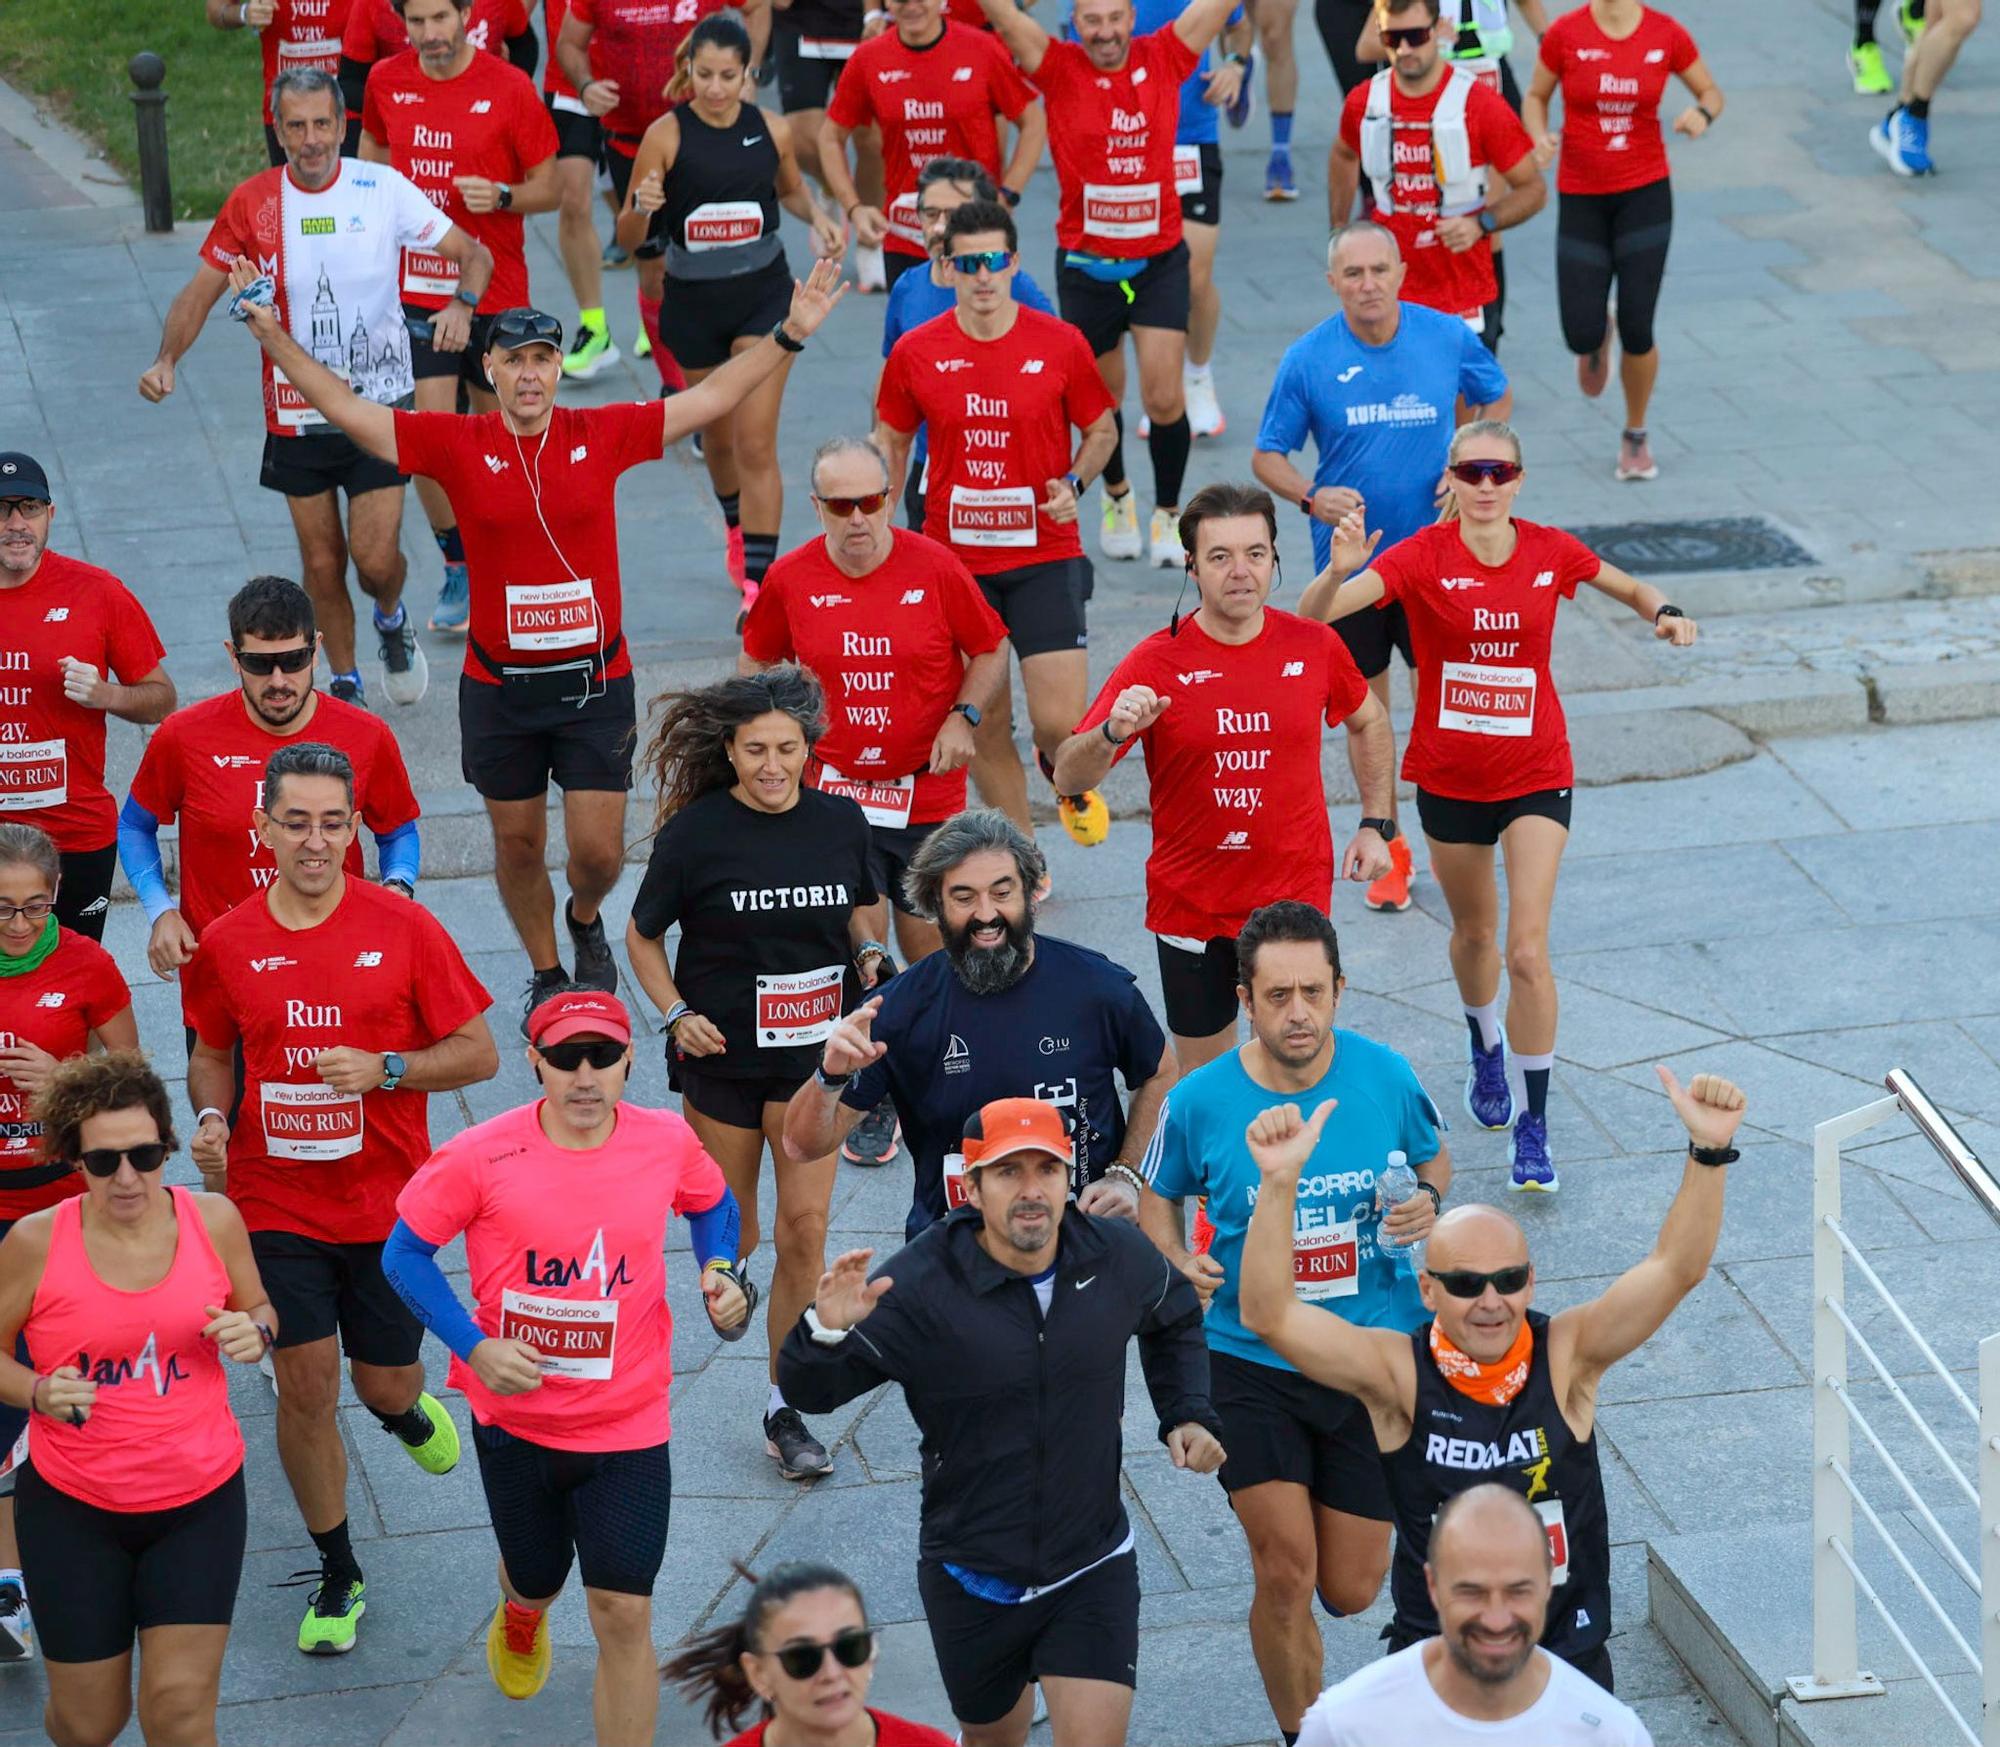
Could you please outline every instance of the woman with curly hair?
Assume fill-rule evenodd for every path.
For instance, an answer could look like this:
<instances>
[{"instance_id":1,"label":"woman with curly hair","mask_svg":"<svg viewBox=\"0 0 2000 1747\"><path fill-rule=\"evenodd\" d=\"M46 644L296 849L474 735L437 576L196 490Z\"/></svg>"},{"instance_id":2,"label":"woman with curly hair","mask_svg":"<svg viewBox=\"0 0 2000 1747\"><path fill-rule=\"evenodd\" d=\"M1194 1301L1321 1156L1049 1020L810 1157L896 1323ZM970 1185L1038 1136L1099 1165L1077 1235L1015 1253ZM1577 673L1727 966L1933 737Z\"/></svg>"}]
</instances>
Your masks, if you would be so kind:
<instances>
[{"instance_id":1,"label":"woman with curly hair","mask_svg":"<svg viewBox=\"0 0 2000 1747\"><path fill-rule=\"evenodd\" d=\"M867 938L860 913L877 898L869 868L869 826L856 803L802 783L807 758L825 730L825 694L810 670L785 664L653 701L657 720L642 760L659 787L654 846L626 934L634 975L665 1017L670 1081L704 1147L720 1166L743 1215L738 1279L753 1295L746 1262L759 1245L758 1189L764 1149L770 1146L778 1185L769 1329L773 1381L763 1420L764 1446L787 1479L813 1478L830 1470L830 1457L774 1383L777 1346L811 1300L821 1271L835 1157L794 1164L780 1151L785 1106L818 1065L819 1046L888 962L887 948ZM682 937L671 969L663 937L677 923Z\"/></svg>"}]
</instances>

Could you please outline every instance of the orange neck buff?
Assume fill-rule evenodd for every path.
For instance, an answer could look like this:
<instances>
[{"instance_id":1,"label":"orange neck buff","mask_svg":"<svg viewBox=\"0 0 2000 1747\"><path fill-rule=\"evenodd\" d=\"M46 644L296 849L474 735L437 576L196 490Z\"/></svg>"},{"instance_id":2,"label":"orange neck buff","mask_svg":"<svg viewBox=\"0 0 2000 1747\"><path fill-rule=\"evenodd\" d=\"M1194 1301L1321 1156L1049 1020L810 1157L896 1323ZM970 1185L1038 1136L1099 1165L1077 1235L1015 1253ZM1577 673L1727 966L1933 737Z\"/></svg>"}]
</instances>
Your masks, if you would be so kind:
<instances>
[{"instance_id":1,"label":"orange neck buff","mask_svg":"<svg viewBox=\"0 0 2000 1747\"><path fill-rule=\"evenodd\" d=\"M1485 1404L1504 1407L1520 1394L1529 1376L1533 1349L1532 1329L1524 1316L1516 1337L1506 1354L1498 1362L1485 1363L1466 1354L1451 1341L1434 1318L1430 1328L1429 1341L1431 1357L1442 1375L1456 1391Z\"/></svg>"}]
</instances>

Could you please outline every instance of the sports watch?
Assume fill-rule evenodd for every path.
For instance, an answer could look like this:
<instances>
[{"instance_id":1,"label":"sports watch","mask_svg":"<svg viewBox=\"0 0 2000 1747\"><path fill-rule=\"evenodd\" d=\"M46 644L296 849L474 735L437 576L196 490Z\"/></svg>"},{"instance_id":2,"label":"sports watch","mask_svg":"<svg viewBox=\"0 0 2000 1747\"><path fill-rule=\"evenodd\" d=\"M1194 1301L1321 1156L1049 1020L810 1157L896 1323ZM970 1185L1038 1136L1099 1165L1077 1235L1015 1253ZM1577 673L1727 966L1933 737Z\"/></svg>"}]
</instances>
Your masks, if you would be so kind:
<instances>
[{"instance_id":1,"label":"sports watch","mask_svg":"<svg viewBox=\"0 0 2000 1747\"><path fill-rule=\"evenodd\" d=\"M1706 1167L1721 1167L1736 1161L1741 1153L1734 1147L1709 1148L1691 1143L1688 1152L1693 1161Z\"/></svg>"},{"instance_id":2,"label":"sports watch","mask_svg":"<svg viewBox=\"0 0 2000 1747\"><path fill-rule=\"evenodd\" d=\"M383 1068L384 1076L380 1089L386 1091L396 1090L407 1071L407 1064L402 1056L394 1052L386 1052L383 1059Z\"/></svg>"},{"instance_id":3,"label":"sports watch","mask_svg":"<svg viewBox=\"0 0 2000 1747\"><path fill-rule=\"evenodd\" d=\"M1652 621L1657 625L1663 618L1685 618L1686 616L1682 609L1670 603L1664 603L1656 611Z\"/></svg>"},{"instance_id":4,"label":"sports watch","mask_svg":"<svg viewBox=\"0 0 2000 1747\"><path fill-rule=\"evenodd\" d=\"M1493 234L1500 227L1491 207L1481 209L1478 215L1478 221L1481 231L1489 235Z\"/></svg>"},{"instance_id":5,"label":"sports watch","mask_svg":"<svg viewBox=\"0 0 2000 1747\"><path fill-rule=\"evenodd\" d=\"M497 190L496 201L498 209L502 211L511 210L513 203L514 193L510 183L500 182L495 184Z\"/></svg>"},{"instance_id":6,"label":"sports watch","mask_svg":"<svg viewBox=\"0 0 2000 1747\"><path fill-rule=\"evenodd\" d=\"M1359 821L1358 829L1374 829L1385 843L1393 840L1398 835L1398 826L1396 820L1389 818L1364 818Z\"/></svg>"},{"instance_id":7,"label":"sports watch","mask_svg":"<svg viewBox=\"0 0 2000 1747\"><path fill-rule=\"evenodd\" d=\"M976 729L981 725L982 713L976 705L969 702L955 702L950 713L957 713L963 715L970 726Z\"/></svg>"}]
</instances>

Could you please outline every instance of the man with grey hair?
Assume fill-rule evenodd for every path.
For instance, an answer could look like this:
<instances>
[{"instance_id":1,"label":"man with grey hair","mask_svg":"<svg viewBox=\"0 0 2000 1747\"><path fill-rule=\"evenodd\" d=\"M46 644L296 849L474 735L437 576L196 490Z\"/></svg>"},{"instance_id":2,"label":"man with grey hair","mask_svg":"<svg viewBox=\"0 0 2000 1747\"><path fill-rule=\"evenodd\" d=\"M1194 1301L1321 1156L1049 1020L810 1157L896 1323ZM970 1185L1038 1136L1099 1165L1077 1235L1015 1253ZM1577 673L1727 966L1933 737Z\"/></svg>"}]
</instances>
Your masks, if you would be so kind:
<instances>
[{"instance_id":1,"label":"man with grey hair","mask_svg":"<svg viewBox=\"0 0 2000 1747\"><path fill-rule=\"evenodd\" d=\"M397 170L341 157L346 105L334 76L308 66L280 74L271 87L271 114L286 161L245 181L229 195L201 247L200 264L168 309L156 358L138 380L141 397L158 404L174 392L178 360L193 346L239 259L254 267L263 299L306 352L348 381L358 395L385 406L408 406L414 390L411 344L399 292L403 248L420 249L454 264L458 293L429 320L432 347L441 352L462 352L494 258ZM386 694L399 705L416 704L427 687L428 665L402 598L406 567L399 543L405 474L331 426L268 356L262 366L266 437L259 483L286 496L300 550L302 578L323 636L332 696L355 704L365 700L345 571L350 556L363 593L370 597ZM349 499L346 529L341 528L338 492Z\"/></svg>"},{"instance_id":2,"label":"man with grey hair","mask_svg":"<svg viewBox=\"0 0 2000 1747\"><path fill-rule=\"evenodd\" d=\"M967 1200L960 1141L973 1114L996 1098L1035 1098L1062 1110L1072 1132L1071 1190L1083 1212L1136 1218L1143 1188L1138 1169L1177 1067L1166 1038L1131 973L1099 952L1034 931L1034 907L1047 870L1033 839L995 808L965 811L934 829L911 860L903 880L911 907L936 921L945 948L899 974L886 990L840 1020L824 1045L821 1067L790 1100L783 1129L786 1151L798 1161L822 1156L886 1095L895 1098L915 1167L914 1197L905 1230L910 1239ZM1121 1105L1114 1075L1128 1095Z\"/></svg>"},{"instance_id":3,"label":"man with grey hair","mask_svg":"<svg viewBox=\"0 0 2000 1747\"><path fill-rule=\"evenodd\" d=\"M1330 560L1332 529L1344 515L1359 509L1385 546L1396 544L1435 518L1437 493L1461 400L1472 417L1504 417L1511 401L1507 378L1497 361L1461 320L1401 299L1406 270L1395 235L1382 226L1362 220L1337 231L1329 243L1327 278L1341 309L1290 345L1281 361L1254 445L1252 472L1282 503L1296 505L1310 523L1316 571ZM1388 706L1391 646L1410 660L1408 635L1399 606L1353 615L1334 626L1380 701ZM1364 899L1372 910L1407 911L1413 866L1406 837L1391 838L1391 869L1370 885ZM1310 437L1318 459L1310 482L1288 457Z\"/></svg>"}]
</instances>

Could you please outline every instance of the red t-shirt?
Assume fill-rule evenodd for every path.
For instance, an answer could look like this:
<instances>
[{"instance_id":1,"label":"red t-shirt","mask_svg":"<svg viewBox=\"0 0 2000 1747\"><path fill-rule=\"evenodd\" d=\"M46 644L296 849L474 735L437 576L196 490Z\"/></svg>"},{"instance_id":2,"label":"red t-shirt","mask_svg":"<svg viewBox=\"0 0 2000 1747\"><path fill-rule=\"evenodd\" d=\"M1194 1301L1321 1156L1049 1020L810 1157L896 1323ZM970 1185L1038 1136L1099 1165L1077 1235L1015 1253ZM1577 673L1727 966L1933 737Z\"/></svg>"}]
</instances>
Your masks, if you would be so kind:
<instances>
[{"instance_id":1,"label":"red t-shirt","mask_svg":"<svg viewBox=\"0 0 2000 1747\"><path fill-rule=\"evenodd\" d=\"M276 0L273 21L259 32L263 74L263 120L268 126L273 120L269 103L270 87L281 72L314 69L336 74L342 51L341 38L352 0Z\"/></svg>"},{"instance_id":2,"label":"red t-shirt","mask_svg":"<svg viewBox=\"0 0 2000 1747\"><path fill-rule=\"evenodd\" d=\"M397 0L351 0L340 51L345 58L364 64L407 51L410 38ZM525 0L472 0L466 34L473 47L504 57L506 40L525 34L532 28Z\"/></svg>"},{"instance_id":3,"label":"red t-shirt","mask_svg":"<svg viewBox=\"0 0 2000 1747\"><path fill-rule=\"evenodd\" d=\"M1692 35L1674 18L1650 8L1643 10L1636 30L1620 40L1603 33L1586 5L1555 19L1541 40L1539 60L1557 76L1563 99L1563 126L1558 164L1558 192L1597 195L1628 191L1668 177L1670 167L1658 113L1669 74L1681 74L1700 57Z\"/></svg>"},{"instance_id":4,"label":"red t-shirt","mask_svg":"<svg viewBox=\"0 0 2000 1747\"><path fill-rule=\"evenodd\" d=\"M215 919L276 880L276 862L252 825L252 810L262 802L263 770L272 753L289 744L321 742L346 754L354 768L356 808L366 825L379 837L418 817L419 810L398 745L387 723L369 711L319 692L309 722L294 735L277 736L253 720L238 690L174 711L149 737L131 788L131 796L164 825L179 819L180 913L198 936ZM365 867L358 835L345 856L345 870L359 878Z\"/></svg>"},{"instance_id":5,"label":"red t-shirt","mask_svg":"<svg viewBox=\"0 0 2000 1747\"><path fill-rule=\"evenodd\" d=\"M337 1046L404 1054L433 1045L492 1005L442 924L421 904L361 880L349 879L337 908L315 927L293 931L275 921L262 894L213 921L180 976L185 1021L208 1046L225 1051L241 1040L245 1062L245 1094L228 1147L228 1191L251 1230L279 1230L331 1243L381 1243L395 1223L397 1193L430 1152L426 1093L407 1089L342 1096L320 1080L312 1064L320 1051Z\"/></svg>"},{"instance_id":6,"label":"red t-shirt","mask_svg":"<svg viewBox=\"0 0 2000 1747\"><path fill-rule=\"evenodd\" d=\"M1145 925L1154 934L1202 941L1237 935L1253 909L1288 898L1330 910L1335 865L1320 759L1321 727L1343 723L1369 695L1367 685L1332 627L1267 607L1261 632L1247 644L1224 645L1207 634L1198 618L1183 621L1178 635L1162 629L1141 642L1111 673L1076 731L1097 730L1125 686L1142 683L1172 702L1152 726L1123 744L1119 759L1137 743L1145 750L1152 814Z\"/></svg>"},{"instance_id":7,"label":"red t-shirt","mask_svg":"<svg viewBox=\"0 0 2000 1747\"><path fill-rule=\"evenodd\" d=\"M568 0L543 0L543 14L546 49L542 59L542 89L546 93L569 101L557 105L574 113L584 113L574 84L563 70L556 49L569 8Z\"/></svg>"},{"instance_id":8,"label":"red t-shirt","mask_svg":"<svg viewBox=\"0 0 2000 1747\"><path fill-rule=\"evenodd\" d=\"M1075 453L1070 428L1083 429L1113 407L1087 343L1077 328L1056 317L1019 306L1013 326L996 340L976 341L961 328L955 308L906 333L892 348L878 388L877 415L893 429L911 433L927 425L926 523L976 575L987 575L1081 555L1079 522L1054 523L1040 508L1051 482L1070 473Z\"/></svg>"},{"instance_id":9,"label":"red t-shirt","mask_svg":"<svg viewBox=\"0 0 2000 1747\"><path fill-rule=\"evenodd\" d=\"M91 1033L131 1007L130 991L110 954L89 938L62 928L56 947L38 968L0 979L0 1048L28 1042L62 1061L84 1053ZM0 1220L12 1221L83 1191L82 1173L67 1168L32 1186L11 1186L20 1179L41 1177L45 1169L40 1150L41 1125L29 1115L29 1100L8 1076L0 1073Z\"/></svg>"},{"instance_id":10,"label":"red t-shirt","mask_svg":"<svg viewBox=\"0 0 2000 1747\"><path fill-rule=\"evenodd\" d=\"M875 1747L954 1747L955 1738L927 1726L870 1708L867 1713L875 1725ZM767 1719L740 1733L728 1742L725 1747L765 1747L766 1734L771 1722Z\"/></svg>"},{"instance_id":11,"label":"red t-shirt","mask_svg":"<svg viewBox=\"0 0 2000 1747\"><path fill-rule=\"evenodd\" d=\"M619 556L614 502L617 479L627 469L663 456L664 421L657 401L586 408L557 407L541 438L520 438L508 430L499 411L475 415L398 411L394 417L400 467L436 480L451 501L463 533L471 582L471 622L463 671L481 683L500 683L476 651L500 666L548 665L606 651L606 678L631 672L630 655L622 640Z\"/></svg>"},{"instance_id":12,"label":"red t-shirt","mask_svg":"<svg viewBox=\"0 0 2000 1747\"><path fill-rule=\"evenodd\" d=\"M938 542L905 530L892 530L891 554L873 571L857 579L835 566L818 536L775 562L745 625L742 648L750 659L767 664L794 658L817 674L828 695L828 725L808 774L818 788L853 796L873 824L893 827L942 821L965 807L967 772L930 773L930 748L961 690L966 662L1001 646L1007 630L963 564Z\"/></svg>"},{"instance_id":13,"label":"red t-shirt","mask_svg":"<svg viewBox=\"0 0 2000 1747\"><path fill-rule=\"evenodd\" d=\"M555 127L529 76L499 57L477 53L459 75L442 81L426 75L414 50L407 50L377 62L368 76L363 115L364 132L388 150L391 162L460 228L487 247L494 256L494 273L478 308L488 313L530 303L529 277L523 249L524 218L515 211L470 212L455 182L457 176L477 176L517 185L559 149ZM405 250L402 257L400 293L404 304L441 309L456 293L459 265L431 251Z\"/></svg>"},{"instance_id":14,"label":"red t-shirt","mask_svg":"<svg viewBox=\"0 0 2000 1747\"><path fill-rule=\"evenodd\" d=\"M1548 668L1557 604L1599 573L1602 560L1565 530L1515 520L1516 552L1502 566L1487 567L1465 546L1458 523L1435 523L1376 557L1372 566L1385 583L1385 599L1404 606L1416 661L1414 722L1401 772L1406 779L1446 798L1488 802L1571 785L1573 774L1565 718Z\"/></svg>"},{"instance_id":15,"label":"red t-shirt","mask_svg":"<svg viewBox=\"0 0 2000 1747\"><path fill-rule=\"evenodd\" d=\"M570 14L592 27L588 53L592 76L618 83L619 103L601 118L605 129L626 158L633 156L646 129L669 108L665 92L675 73L675 57L682 42L702 18L725 9L730 0L569 0Z\"/></svg>"},{"instance_id":16,"label":"red t-shirt","mask_svg":"<svg viewBox=\"0 0 2000 1747\"><path fill-rule=\"evenodd\" d=\"M1394 212L1372 211L1370 216L1396 236L1408 270L1401 296L1406 300L1456 315L1472 315L1498 298L1490 238L1483 235L1469 251L1453 253L1436 236L1440 197L1430 120L1449 83L1448 73L1428 95L1409 97L1391 80L1390 114L1393 126ZM1475 85L1464 112L1474 168L1488 166L1489 197L1500 193L1500 174L1515 167L1533 149L1525 129L1503 99L1483 85ZM1341 139L1358 155L1370 84L1365 80L1348 93L1341 115Z\"/></svg>"},{"instance_id":17,"label":"red t-shirt","mask_svg":"<svg viewBox=\"0 0 2000 1747\"><path fill-rule=\"evenodd\" d=\"M1002 167L996 114L1016 120L1037 97L996 37L947 20L940 38L920 50L907 47L893 27L860 44L844 67L826 113L837 126L851 130L873 125L881 129L889 232L886 249L919 258L927 254L915 205L919 176L931 159L946 156L975 160L998 182Z\"/></svg>"},{"instance_id":18,"label":"red t-shirt","mask_svg":"<svg viewBox=\"0 0 2000 1747\"><path fill-rule=\"evenodd\" d=\"M1200 60L1170 25L1132 38L1126 67L1116 74L1100 74L1079 44L1052 40L1032 80L1047 101L1051 151L1061 188L1056 237L1061 248L1117 259L1144 259L1169 251L1183 239L1173 160L1182 84Z\"/></svg>"},{"instance_id":19,"label":"red t-shirt","mask_svg":"<svg viewBox=\"0 0 2000 1747\"><path fill-rule=\"evenodd\" d=\"M94 665L101 675L130 686L160 666L165 650L144 608L113 573L47 549L29 581L0 591L7 629L0 655L0 821L40 826L64 852L102 849L116 841L116 809L104 783L107 714L68 700L59 661L67 656Z\"/></svg>"}]
</instances>

